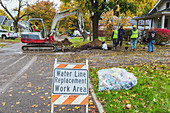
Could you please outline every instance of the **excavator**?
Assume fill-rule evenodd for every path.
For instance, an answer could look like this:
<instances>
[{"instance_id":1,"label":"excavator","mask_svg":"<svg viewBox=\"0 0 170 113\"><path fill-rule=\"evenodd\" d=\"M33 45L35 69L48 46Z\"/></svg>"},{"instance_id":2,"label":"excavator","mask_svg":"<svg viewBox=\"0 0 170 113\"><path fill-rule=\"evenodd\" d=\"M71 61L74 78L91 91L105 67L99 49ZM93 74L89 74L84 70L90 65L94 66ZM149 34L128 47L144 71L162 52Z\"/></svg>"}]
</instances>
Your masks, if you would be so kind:
<instances>
[{"instance_id":1,"label":"excavator","mask_svg":"<svg viewBox=\"0 0 170 113\"><path fill-rule=\"evenodd\" d=\"M79 30L82 35L85 41L86 37L87 39L87 34L85 30L84 29L84 23L82 14L80 13L80 9L78 8L73 8L71 9L70 9L57 13L56 14L53 19L53 20L50 32L48 34L47 32L44 21L42 18L32 18L28 20L27 31L21 33L21 41L22 43L26 43L26 45L22 46L22 50L25 51L44 51L53 52L59 50L59 48L57 44L54 44L55 36L56 33L59 27L60 22L61 18L63 18L71 15L76 14L78 19L78 24ZM41 22L43 30L42 28L41 32L33 32L32 23L32 22L36 22L35 21ZM57 27L56 25L57 23Z\"/></svg>"}]
</instances>

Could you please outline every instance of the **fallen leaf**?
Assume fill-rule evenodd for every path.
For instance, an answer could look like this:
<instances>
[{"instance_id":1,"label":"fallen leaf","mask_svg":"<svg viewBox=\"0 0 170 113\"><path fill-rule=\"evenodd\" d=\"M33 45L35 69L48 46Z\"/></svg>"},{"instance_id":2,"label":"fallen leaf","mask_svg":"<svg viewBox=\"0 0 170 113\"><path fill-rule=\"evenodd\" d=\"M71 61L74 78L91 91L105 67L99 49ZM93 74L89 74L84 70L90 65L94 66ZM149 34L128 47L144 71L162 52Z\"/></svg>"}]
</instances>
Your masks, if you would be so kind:
<instances>
[{"instance_id":1,"label":"fallen leaf","mask_svg":"<svg viewBox=\"0 0 170 113\"><path fill-rule=\"evenodd\" d=\"M14 105L11 105L11 107L14 107Z\"/></svg>"},{"instance_id":2,"label":"fallen leaf","mask_svg":"<svg viewBox=\"0 0 170 113\"><path fill-rule=\"evenodd\" d=\"M20 102L16 102L16 104L20 104Z\"/></svg>"},{"instance_id":3,"label":"fallen leaf","mask_svg":"<svg viewBox=\"0 0 170 113\"><path fill-rule=\"evenodd\" d=\"M79 106L75 106L76 110L77 109L81 108Z\"/></svg>"},{"instance_id":4,"label":"fallen leaf","mask_svg":"<svg viewBox=\"0 0 170 113\"><path fill-rule=\"evenodd\" d=\"M2 105L5 106L6 104L6 102L2 102Z\"/></svg>"},{"instance_id":5,"label":"fallen leaf","mask_svg":"<svg viewBox=\"0 0 170 113\"><path fill-rule=\"evenodd\" d=\"M126 106L129 110L131 108L131 104L127 104Z\"/></svg>"}]
</instances>

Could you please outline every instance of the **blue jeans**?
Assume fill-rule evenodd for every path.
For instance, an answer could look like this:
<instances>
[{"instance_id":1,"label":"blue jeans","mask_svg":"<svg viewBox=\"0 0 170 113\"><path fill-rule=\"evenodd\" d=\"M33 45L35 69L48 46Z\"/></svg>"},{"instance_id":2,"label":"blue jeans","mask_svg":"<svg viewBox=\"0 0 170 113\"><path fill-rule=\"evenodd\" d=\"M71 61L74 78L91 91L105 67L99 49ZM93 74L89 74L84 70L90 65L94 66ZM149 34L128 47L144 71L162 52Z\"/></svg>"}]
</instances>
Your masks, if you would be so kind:
<instances>
[{"instance_id":1,"label":"blue jeans","mask_svg":"<svg viewBox=\"0 0 170 113\"><path fill-rule=\"evenodd\" d=\"M134 44L134 49L136 49L136 47L137 39L131 39L130 44L131 42L131 49L133 49L133 42Z\"/></svg>"},{"instance_id":2,"label":"blue jeans","mask_svg":"<svg viewBox=\"0 0 170 113\"><path fill-rule=\"evenodd\" d=\"M151 46L152 48L152 52L154 52L154 46L155 40L153 40L149 42L148 45L148 52L151 52Z\"/></svg>"}]
</instances>

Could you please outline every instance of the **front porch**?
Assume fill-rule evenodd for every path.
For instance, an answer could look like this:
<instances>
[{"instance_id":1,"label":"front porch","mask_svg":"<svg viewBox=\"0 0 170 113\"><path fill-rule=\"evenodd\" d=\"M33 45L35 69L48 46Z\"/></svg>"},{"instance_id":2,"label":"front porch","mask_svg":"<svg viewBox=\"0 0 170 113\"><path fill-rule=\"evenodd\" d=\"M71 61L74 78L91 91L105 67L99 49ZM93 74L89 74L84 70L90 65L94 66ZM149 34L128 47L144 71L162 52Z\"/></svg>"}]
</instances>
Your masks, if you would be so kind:
<instances>
[{"instance_id":1,"label":"front porch","mask_svg":"<svg viewBox=\"0 0 170 113\"><path fill-rule=\"evenodd\" d=\"M140 20L144 20L144 28L145 30L146 20L150 20L149 28L153 27L156 28L166 29L170 29L170 11L163 11L165 12L161 12L155 13L151 15L146 15L139 17L132 18L137 21L137 28L138 26L138 21Z\"/></svg>"}]
</instances>

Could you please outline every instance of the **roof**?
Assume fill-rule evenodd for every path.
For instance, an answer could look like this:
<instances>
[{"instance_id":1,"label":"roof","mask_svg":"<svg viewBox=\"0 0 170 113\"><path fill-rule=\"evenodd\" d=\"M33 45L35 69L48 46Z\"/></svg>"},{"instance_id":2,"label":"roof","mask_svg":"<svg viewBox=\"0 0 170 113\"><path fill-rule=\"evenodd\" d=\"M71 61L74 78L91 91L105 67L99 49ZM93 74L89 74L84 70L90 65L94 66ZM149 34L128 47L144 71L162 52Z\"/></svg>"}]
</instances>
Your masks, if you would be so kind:
<instances>
[{"instance_id":1,"label":"roof","mask_svg":"<svg viewBox=\"0 0 170 113\"><path fill-rule=\"evenodd\" d=\"M151 14L156 7L164 1L165 0L158 0L158 1L154 6L154 8L150 10L148 14ZM169 1L170 1L170 0L167 0Z\"/></svg>"},{"instance_id":2,"label":"roof","mask_svg":"<svg viewBox=\"0 0 170 113\"><path fill-rule=\"evenodd\" d=\"M152 14L143 15L139 17L135 17L132 19L136 20L145 19L150 19L154 17L154 16L161 15L170 15L170 8L168 8L163 10L162 10Z\"/></svg>"}]
</instances>

